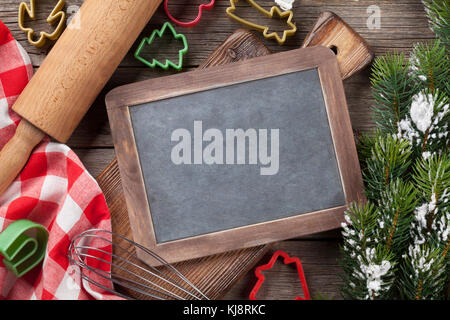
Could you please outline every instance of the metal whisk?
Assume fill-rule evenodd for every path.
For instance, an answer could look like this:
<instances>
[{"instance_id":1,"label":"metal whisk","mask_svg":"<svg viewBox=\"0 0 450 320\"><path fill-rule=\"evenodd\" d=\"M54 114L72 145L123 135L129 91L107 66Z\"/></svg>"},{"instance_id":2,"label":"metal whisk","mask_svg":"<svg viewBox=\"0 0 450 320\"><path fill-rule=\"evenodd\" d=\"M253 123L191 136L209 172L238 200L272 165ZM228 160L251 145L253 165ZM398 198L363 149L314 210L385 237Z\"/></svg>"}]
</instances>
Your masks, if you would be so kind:
<instances>
[{"instance_id":1,"label":"metal whisk","mask_svg":"<svg viewBox=\"0 0 450 320\"><path fill-rule=\"evenodd\" d=\"M208 300L208 298L180 272L158 255L139 244L118 234L105 230L93 229L84 232L74 238L70 245L68 254L70 263L74 270L80 275L81 279L102 289L126 299L147 298L162 300ZM136 249L159 262L160 267L154 267L147 264L137 256Z\"/></svg>"}]
</instances>

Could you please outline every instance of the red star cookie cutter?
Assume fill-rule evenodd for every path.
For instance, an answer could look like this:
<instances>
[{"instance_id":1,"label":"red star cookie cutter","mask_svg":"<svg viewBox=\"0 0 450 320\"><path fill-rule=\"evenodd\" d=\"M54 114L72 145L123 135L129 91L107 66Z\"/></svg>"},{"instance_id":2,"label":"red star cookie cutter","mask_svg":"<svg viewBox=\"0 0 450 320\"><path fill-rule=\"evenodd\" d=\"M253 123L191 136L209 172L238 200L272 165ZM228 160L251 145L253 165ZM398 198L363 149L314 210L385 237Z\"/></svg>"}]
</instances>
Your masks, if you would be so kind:
<instances>
[{"instance_id":1,"label":"red star cookie cutter","mask_svg":"<svg viewBox=\"0 0 450 320\"><path fill-rule=\"evenodd\" d=\"M174 18L171 14L168 8L168 4L169 0L165 0L164 5L164 9L166 13L170 20L171 20L179 26L189 28L187 27L192 27L198 24L202 16L203 12L203 10L208 10L212 9L215 3L215 0L211 0L209 4L203 4L199 5L198 9L198 13L197 17L193 20L189 22L182 22Z\"/></svg>"},{"instance_id":2,"label":"red star cookie cutter","mask_svg":"<svg viewBox=\"0 0 450 320\"><path fill-rule=\"evenodd\" d=\"M304 297L298 296L294 300L310 300L310 296L305 277L302 265L300 259L295 257L291 257L286 253L284 251L278 250L273 255L270 260L268 264L263 265L259 266L255 269L255 275L258 280L251 292L249 298L251 300L256 300L256 296L261 286L265 280L265 276L261 272L271 269L274 265L279 257L284 258L284 264L286 265L294 263L296 266L298 274L304 294Z\"/></svg>"}]
</instances>

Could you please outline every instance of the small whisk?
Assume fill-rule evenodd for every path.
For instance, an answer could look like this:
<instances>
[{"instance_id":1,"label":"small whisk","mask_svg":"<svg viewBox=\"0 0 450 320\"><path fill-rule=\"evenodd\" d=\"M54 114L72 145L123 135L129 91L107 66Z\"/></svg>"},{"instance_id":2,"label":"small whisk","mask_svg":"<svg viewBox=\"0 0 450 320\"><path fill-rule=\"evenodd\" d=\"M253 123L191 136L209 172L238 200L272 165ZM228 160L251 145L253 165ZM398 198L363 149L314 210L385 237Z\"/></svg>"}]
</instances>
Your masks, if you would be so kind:
<instances>
[{"instance_id":1,"label":"small whisk","mask_svg":"<svg viewBox=\"0 0 450 320\"><path fill-rule=\"evenodd\" d=\"M70 245L68 253L70 264L83 280L117 296L128 299L188 300L208 300L208 298L180 272L158 255L139 244L118 234L105 230L93 229L84 232L75 237ZM140 250L144 254L159 262L160 267L154 267L147 264L137 256L136 250Z\"/></svg>"}]
</instances>

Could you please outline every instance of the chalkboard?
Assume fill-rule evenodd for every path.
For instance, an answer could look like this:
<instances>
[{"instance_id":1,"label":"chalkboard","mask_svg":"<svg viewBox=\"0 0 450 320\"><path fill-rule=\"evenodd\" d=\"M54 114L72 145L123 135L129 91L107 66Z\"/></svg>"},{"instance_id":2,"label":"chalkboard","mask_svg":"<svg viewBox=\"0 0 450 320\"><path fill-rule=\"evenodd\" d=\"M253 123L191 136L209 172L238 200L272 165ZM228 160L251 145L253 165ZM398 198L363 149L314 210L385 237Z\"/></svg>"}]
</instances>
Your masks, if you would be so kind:
<instances>
[{"instance_id":1,"label":"chalkboard","mask_svg":"<svg viewBox=\"0 0 450 320\"><path fill-rule=\"evenodd\" d=\"M328 49L308 48L254 59L225 66L190 72L121 87L108 95L107 102L109 116L135 240L164 256L169 262L173 262L331 229L340 226L347 203L360 198L362 191L361 177L339 69L335 58Z\"/></svg>"},{"instance_id":2,"label":"chalkboard","mask_svg":"<svg viewBox=\"0 0 450 320\"><path fill-rule=\"evenodd\" d=\"M344 205L345 201L317 68L219 88L130 107L130 113L157 242L165 242L288 217ZM202 139L209 128L219 130L224 137L227 129L252 129L245 138L246 148L244 164L237 164L237 154L238 142L235 137L233 146L235 161L226 163L226 152L222 152L222 159L210 164L194 164L194 123L202 125L201 151L211 143ZM271 175L261 175L261 163L249 164L250 144L257 151L259 144L254 137L261 132L257 129L268 130L264 139L271 142L270 129L279 129L278 172ZM177 142L171 141L172 132L180 128L189 130L191 138L191 164L175 164L171 158L171 153ZM222 139L222 150L227 151L227 139ZM275 153L276 149L268 147L268 151Z\"/></svg>"}]
</instances>

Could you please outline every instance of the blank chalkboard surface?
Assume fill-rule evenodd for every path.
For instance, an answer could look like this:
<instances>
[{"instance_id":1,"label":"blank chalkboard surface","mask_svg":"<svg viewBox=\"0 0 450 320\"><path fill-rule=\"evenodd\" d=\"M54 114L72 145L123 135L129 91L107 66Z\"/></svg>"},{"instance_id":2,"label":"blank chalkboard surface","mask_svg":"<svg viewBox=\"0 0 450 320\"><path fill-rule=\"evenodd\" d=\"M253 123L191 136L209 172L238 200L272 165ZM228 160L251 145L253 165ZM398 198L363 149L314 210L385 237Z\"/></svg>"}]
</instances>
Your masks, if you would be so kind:
<instances>
[{"instance_id":1,"label":"blank chalkboard surface","mask_svg":"<svg viewBox=\"0 0 450 320\"><path fill-rule=\"evenodd\" d=\"M361 176L344 94L336 59L327 48L309 48L253 59L226 66L150 80L122 87L107 96L107 106L135 240L155 251L171 262L279 240L338 227L347 204L362 194Z\"/></svg>"},{"instance_id":2,"label":"blank chalkboard surface","mask_svg":"<svg viewBox=\"0 0 450 320\"><path fill-rule=\"evenodd\" d=\"M130 107L130 113L156 237L158 243L284 218L304 213L345 205L345 199L339 173L317 68L288 74L205 91ZM191 163L194 156L194 122L199 128L200 120L203 134L212 128L218 130L225 136L226 129L239 129L259 134L259 129L266 129L269 143L271 129L279 129L278 172L272 175L261 175L261 164L248 164L250 132L246 137L246 160L244 164L226 164L227 139L222 139L223 164L194 164L175 164L171 159L171 153L177 142L171 142L172 133L179 128L187 129L191 134ZM210 142L201 141L201 153ZM237 138L232 147L236 156L238 144Z\"/></svg>"}]
</instances>

